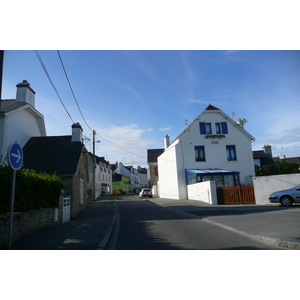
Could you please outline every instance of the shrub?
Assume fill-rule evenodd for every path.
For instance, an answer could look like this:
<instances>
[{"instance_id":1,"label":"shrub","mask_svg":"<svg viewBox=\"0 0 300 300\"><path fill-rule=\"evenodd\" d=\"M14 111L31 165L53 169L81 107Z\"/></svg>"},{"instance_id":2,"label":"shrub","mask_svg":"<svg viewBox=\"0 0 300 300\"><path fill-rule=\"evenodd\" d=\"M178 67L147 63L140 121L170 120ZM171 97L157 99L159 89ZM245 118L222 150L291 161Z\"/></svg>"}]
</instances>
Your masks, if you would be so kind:
<instances>
[{"instance_id":1,"label":"shrub","mask_svg":"<svg viewBox=\"0 0 300 300\"><path fill-rule=\"evenodd\" d=\"M272 175L289 174L300 173L300 167L299 163L297 163L289 161L278 161L271 164L261 167L255 166L256 176L267 176Z\"/></svg>"},{"instance_id":2,"label":"shrub","mask_svg":"<svg viewBox=\"0 0 300 300\"><path fill-rule=\"evenodd\" d=\"M38 173L35 171L21 168L21 169L17 171L16 176L15 192L14 211L19 212L32 209L39 209L49 207L54 207L58 206L59 198L63 184L60 178L53 174ZM0 167L0 189L1 193L0 204L0 212L1 214L9 212L10 199L11 195L11 187L12 169L9 167Z\"/></svg>"}]
</instances>

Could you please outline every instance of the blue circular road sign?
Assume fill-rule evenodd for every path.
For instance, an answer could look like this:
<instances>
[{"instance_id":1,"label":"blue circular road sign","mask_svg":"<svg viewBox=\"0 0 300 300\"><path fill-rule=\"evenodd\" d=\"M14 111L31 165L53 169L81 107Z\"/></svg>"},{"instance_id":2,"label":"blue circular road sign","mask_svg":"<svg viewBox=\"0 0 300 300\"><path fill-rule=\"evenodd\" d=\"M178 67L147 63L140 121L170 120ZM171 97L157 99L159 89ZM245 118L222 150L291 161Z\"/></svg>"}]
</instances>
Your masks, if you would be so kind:
<instances>
[{"instance_id":1,"label":"blue circular road sign","mask_svg":"<svg viewBox=\"0 0 300 300\"><path fill-rule=\"evenodd\" d=\"M7 155L9 164L14 170L18 170L21 166L23 161L23 152L21 147L16 141L9 146Z\"/></svg>"}]
</instances>

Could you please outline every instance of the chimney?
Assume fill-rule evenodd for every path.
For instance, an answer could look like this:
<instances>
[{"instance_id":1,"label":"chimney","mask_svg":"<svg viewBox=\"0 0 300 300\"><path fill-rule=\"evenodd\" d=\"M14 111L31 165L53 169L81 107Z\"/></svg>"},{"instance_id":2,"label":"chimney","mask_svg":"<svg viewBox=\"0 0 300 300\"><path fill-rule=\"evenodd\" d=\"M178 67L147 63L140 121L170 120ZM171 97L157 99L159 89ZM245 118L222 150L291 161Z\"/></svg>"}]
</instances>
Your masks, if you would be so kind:
<instances>
[{"instance_id":1,"label":"chimney","mask_svg":"<svg viewBox=\"0 0 300 300\"><path fill-rule=\"evenodd\" d=\"M80 124L78 123L74 123L72 126L72 137L71 142L81 142L82 144L82 134L83 130Z\"/></svg>"},{"instance_id":2,"label":"chimney","mask_svg":"<svg viewBox=\"0 0 300 300\"><path fill-rule=\"evenodd\" d=\"M170 144L170 136L166 134L164 138L164 146L166 150L169 146Z\"/></svg>"},{"instance_id":3,"label":"chimney","mask_svg":"<svg viewBox=\"0 0 300 300\"><path fill-rule=\"evenodd\" d=\"M269 144L265 145L261 148L263 149L265 154L270 155L271 158L272 156L272 152L271 145L267 145Z\"/></svg>"},{"instance_id":4,"label":"chimney","mask_svg":"<svg viewBox=\"0 0 300 300\"><path fill-rule=\"evenodd\" d=\"M17 88L16 99L17 102L24 102L29 104L35 107L35 91L31 88L29 83L25 80L23 80L23 82L16 85Z\"/></svg>"}]
</instances>

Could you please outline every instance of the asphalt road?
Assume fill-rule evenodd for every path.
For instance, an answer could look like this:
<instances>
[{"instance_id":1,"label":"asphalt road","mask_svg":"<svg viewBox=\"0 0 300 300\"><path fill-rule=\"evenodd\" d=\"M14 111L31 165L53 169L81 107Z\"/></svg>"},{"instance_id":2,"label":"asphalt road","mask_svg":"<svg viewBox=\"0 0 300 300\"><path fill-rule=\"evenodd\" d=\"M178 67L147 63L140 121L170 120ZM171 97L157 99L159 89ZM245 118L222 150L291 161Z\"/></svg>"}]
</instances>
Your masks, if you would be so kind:
<instances>
[{"instance_id":1,"label":"asphalt road","mask_svg":"<svg viewBox=\"0 0 300 300\"><path fill-rule=\"evenodd\" d=\"M144 200L140 200L137 196L120 197L117 202L119 210L119 220L112 236L113 241L109 243L107 249L124 250L212 250L243 250L241 249L249 250L256 249L260 250L283 249L253 239L241 234L226 229L204 221L198 218L193 218L187 214L171 210Z\"/></svg>"}]
</instances>

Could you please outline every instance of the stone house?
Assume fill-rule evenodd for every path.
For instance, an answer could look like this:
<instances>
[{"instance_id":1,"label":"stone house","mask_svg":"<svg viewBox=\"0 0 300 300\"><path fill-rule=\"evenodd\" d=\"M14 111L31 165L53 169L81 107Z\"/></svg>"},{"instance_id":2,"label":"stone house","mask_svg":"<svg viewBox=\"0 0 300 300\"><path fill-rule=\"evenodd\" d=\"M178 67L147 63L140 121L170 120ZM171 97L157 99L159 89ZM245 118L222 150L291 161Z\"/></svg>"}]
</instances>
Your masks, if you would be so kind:
<instances>
[{"instance_id":1,"label":"stone house","mask_svg":"<svg viewBox=\"0 0 300 300\"><path fill-rule=\"evenodd\" d=\"M72 135L64 136L31 137L25 145L23 149L24 157L23 163L25 168L36 170L38 172L44 172L50 174L55 174L61 178L64 183L63 196L66 197L71 196L70 207L70 215L73 219L79 211L87 204L88 161L87 154L89 153L82 142L82 128L79 123L72 124Z\"/></svg>"}]
</instances>

